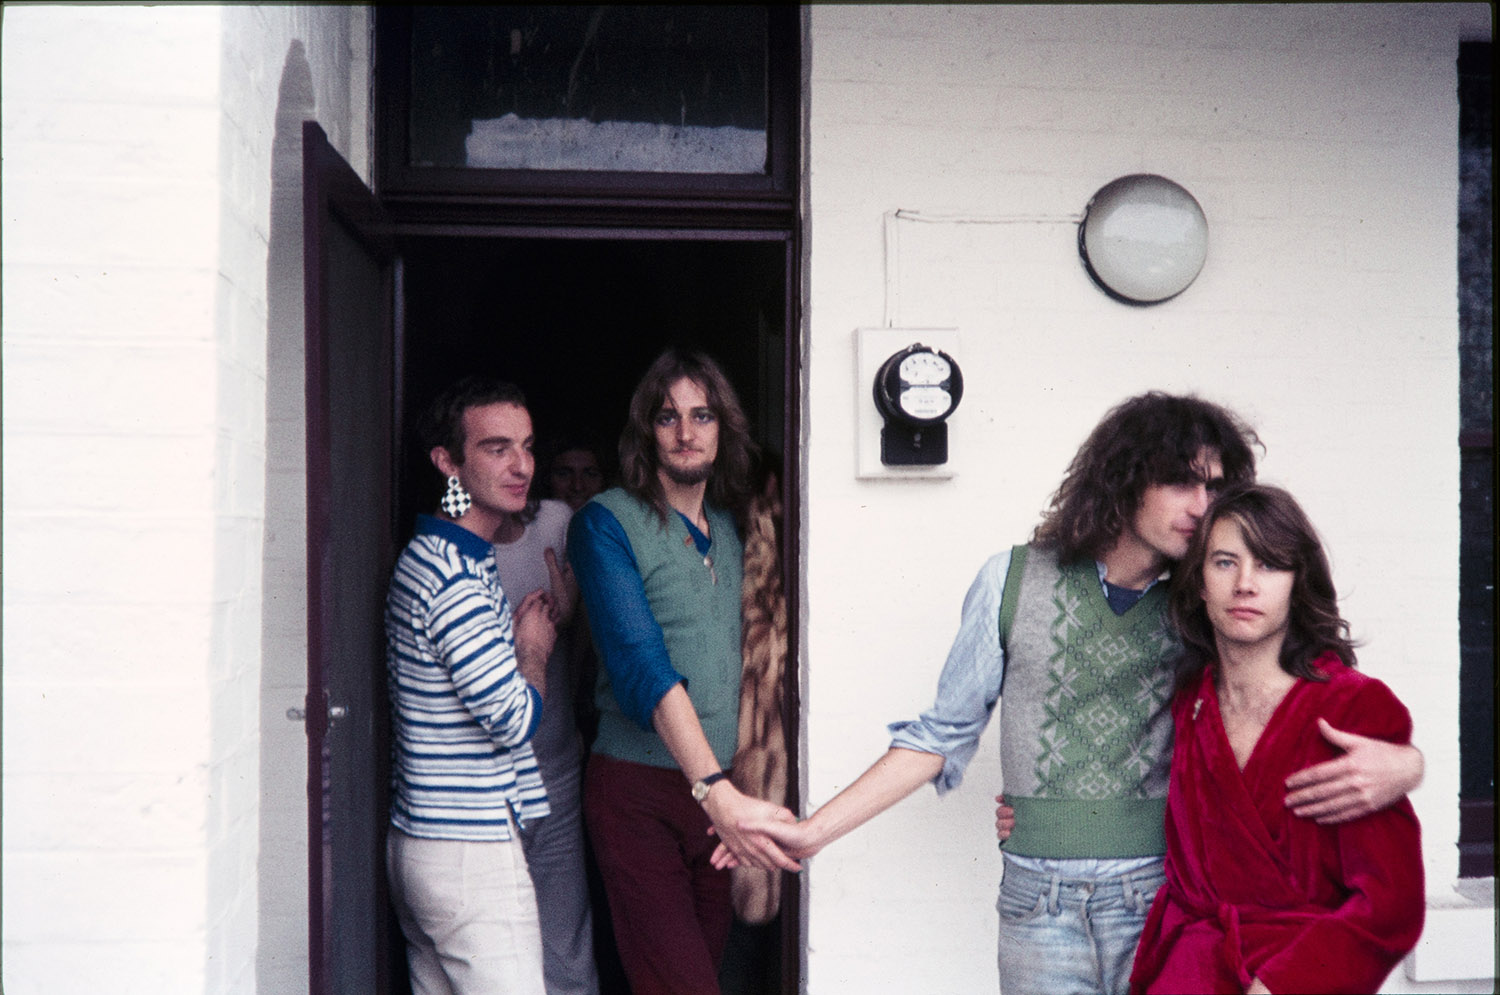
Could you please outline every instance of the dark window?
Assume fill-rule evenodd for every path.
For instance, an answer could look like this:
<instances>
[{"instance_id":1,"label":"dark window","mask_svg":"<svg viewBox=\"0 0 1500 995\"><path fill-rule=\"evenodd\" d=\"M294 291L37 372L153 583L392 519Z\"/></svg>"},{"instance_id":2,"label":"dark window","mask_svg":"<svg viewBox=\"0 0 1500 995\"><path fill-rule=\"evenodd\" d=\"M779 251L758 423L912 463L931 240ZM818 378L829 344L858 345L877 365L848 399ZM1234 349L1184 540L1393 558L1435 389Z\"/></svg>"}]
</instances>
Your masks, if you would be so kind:
<instances>
[{"instance_id":1,"label":"dark window","mask_svg":"<svg viewBox=\"0 0 1500 995\"><path fill-rule=\"evenodd\" d=\"M1494 527L1493 256L1491 42L1462 43L1459 61L1460 158L1459 244L1461 520L1460 579L1460 640L1461 662L1460 731L1461 774L1460 797L1460 874L1464 877L1488 877L1494 873L1495 803L1494 621L1495 535Z\"/></svg>"},{"instance_id":2,"label":"dark window","mask_svg":"<svg viewBox=\"0 0 1500 995\"><path fill-rule=\"evenodd\" d=\"M381 7L377 11L377 163L380 194L466 194L497 197L536 195L666 199L737 196L791 208L800 70L796 6L574 6L508 5L504 6Z\"/></svg>"},{"instance_id":3,"label":"dark window","mask_svg":"<svg viewBox=\"0 0 1500 995\"><path fill-rule=\"evenodd\" d=\"M763 174L766 166L766 10L756 7L515 6L417 7L411 22L411 91L409 165L481 168Z\"/></svg>"}]
</instances>

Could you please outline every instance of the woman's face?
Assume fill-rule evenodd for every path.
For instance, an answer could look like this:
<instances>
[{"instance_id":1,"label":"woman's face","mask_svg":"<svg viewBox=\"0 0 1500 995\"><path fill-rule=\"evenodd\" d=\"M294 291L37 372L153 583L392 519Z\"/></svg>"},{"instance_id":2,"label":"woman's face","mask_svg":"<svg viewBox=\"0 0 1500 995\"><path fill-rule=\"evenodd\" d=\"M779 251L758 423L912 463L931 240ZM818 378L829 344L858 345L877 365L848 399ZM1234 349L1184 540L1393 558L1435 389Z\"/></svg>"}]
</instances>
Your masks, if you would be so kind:
<instances>
[{"instance_id":1,"label":"woman's face","mask_svg":"<svg viewBox=\"0 0 1500 995\"><path fill-rule=\"evenodd\" d=\"M1238 522L1227 516L1214 522L1207 545L1203 570L1202 596L1209 618L1221 647L1228 643L1244 647L1274 644L1278 652L1287 632L1292 589L1296 578L1293 571L1272 567L1259 560L1248 548Z\"/></svg>"},{"instance_id":2,"label":"woman's face","mask_svg":"<svg viewBox=\"0 0 1500 995\"><path fill-rule=\"evenodd\" d=\"M558 454L552 462L549 475L549 484L552 498L566 502L572 511L577 511L593 496L601 491L604 483L601 469L593 453L585 449L569 449Z\"/></svg>"}]
</instances>

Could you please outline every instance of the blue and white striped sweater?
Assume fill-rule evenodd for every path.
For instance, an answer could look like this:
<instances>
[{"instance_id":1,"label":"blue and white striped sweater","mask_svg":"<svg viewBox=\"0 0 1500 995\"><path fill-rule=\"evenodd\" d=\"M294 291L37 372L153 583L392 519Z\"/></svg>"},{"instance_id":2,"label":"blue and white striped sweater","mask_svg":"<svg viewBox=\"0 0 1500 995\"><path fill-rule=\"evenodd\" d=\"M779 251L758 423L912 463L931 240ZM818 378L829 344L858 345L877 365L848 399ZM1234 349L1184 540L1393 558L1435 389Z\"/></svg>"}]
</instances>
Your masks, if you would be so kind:
<instances>
[{"instance_id":1,"label":"blue and white striped sweater","mask_svg":"<svg viewBox=\"0 0 1500 995\"><path fill-rule=\"evenodd\" d=\"M386 610L388 676L394 721L392 825L412 836L475 841L510 840L510 811L524 823L549 814L545 789L529 742L542 717L542 699L517 671L511 610L501 590L490 544L457 525L429 516L419 516L416 533L397 563L389 589Z\"/></svg>"}]
</instances>

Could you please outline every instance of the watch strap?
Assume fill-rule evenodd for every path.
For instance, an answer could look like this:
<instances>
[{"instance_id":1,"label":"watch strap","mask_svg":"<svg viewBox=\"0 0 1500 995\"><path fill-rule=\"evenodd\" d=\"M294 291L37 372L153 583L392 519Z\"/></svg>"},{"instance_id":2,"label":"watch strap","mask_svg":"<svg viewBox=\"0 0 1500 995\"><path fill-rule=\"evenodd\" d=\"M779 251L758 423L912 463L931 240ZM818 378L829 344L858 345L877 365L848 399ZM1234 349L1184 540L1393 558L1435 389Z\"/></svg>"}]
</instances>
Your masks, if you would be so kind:
<instances>
[{"instance_id":1,"label":"watch strap","mask_svg":"<svg viewBox=\"0 0 1500 995\"><path fill-rule=\"evenodd\" d=\"M722 770L708 775L694 783L692 787L692 794L695 800L701 802L705 800L712 785L728 778L728 773Z\"/></svg>"}]
</instances>

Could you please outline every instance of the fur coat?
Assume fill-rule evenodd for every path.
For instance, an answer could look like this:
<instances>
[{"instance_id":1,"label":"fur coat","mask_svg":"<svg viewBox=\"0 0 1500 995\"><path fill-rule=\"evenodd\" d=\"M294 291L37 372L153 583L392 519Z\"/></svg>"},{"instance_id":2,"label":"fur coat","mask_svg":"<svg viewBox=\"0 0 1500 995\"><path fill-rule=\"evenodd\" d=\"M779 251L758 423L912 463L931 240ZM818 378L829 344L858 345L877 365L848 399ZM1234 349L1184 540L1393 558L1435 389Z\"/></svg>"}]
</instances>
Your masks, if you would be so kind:
<instances>
[{"instance_id":1,"label":"fur coat","mask_svg":"<svg viewBox=\"0 0 1500 995\"><path fill-rule=\"evenodd\" d=\"M739 709L737 751L732 764L732 781L742 793L781 805L786 804L787 758L785 715L785 684L787 645L787 610L782 579L780 537L783 511L779 481L774 474L768 477L765 487L751 501L746 518L742 596L742 679ZM775 917L780 908L781 872L738 867L732 871L732 897L735 913L744 923L761 924Z\"/></svg>"}]
</instances>

